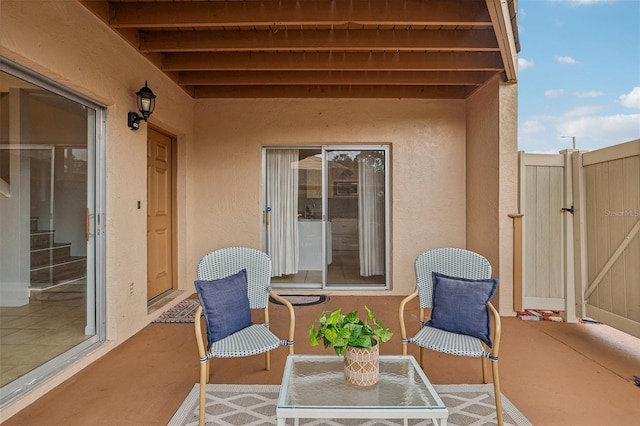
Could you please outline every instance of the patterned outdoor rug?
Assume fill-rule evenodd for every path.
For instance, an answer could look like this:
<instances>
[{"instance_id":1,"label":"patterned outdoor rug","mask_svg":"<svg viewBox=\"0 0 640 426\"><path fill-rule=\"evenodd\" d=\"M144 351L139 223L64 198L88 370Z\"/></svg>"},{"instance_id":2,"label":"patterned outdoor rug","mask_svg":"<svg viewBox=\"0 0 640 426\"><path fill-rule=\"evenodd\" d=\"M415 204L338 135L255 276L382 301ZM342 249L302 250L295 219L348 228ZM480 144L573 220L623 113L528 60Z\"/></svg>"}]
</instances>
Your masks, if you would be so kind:
<instances>
[{"instance_id":1,"label":"patterned outdoor rug","mask_svg":"<svg viewBox=\"0 0 640 426\"><path fill-rule=\"evenodd\" d=\"M275 411L280 385L229 385L207 384L207 402L206 425L247 425L276 425ZM486 385L433 385L449 410L448 425L497 425L492 384ZM198 424L198 407L199 385L196 384L169 423L169 426L194 426ZM352 419L336 420L300 419L299 425L327 425L338 426L349 425L370 426L403 424L403 420L388 420ZM502 400L505 425L530 426L531 424L521 412L503 395ZM410 419L408 424L413 426L431 425L431 420ZM287 425L293 424L293 419L287 419Z\"/></svg>"},{"instance_id":2,"label":"patterned outdoor rug","mask_svg":"<svg viewBox=\"0 0 640 426\"><path fill-rule=\"evenodd\" d=\"M159 316L153 323L193 323L194 321L195 312L199 305L199 299L185 299L170 309Z\"/></svg>"}]
</instances>

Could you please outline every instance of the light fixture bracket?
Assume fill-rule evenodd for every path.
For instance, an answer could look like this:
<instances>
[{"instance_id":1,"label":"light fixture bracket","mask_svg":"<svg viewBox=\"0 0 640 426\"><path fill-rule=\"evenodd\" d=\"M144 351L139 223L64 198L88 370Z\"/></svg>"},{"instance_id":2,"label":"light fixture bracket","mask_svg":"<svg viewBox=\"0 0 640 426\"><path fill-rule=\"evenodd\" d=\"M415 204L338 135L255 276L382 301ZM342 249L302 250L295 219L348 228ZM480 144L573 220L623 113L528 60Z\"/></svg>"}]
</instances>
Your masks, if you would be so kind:
<instances>
[{"instance_id":1,"label":"light fixture bracket","mask_svg":"<svg viewBox=\"0 0 640 426\"><path fill-rule=\"evenodd\" d=\"M140 121L143 120L143 117L134 112L129 112L128 115L128 125L131 130L138 130Z\"/></svg>"},{"instance_id":2,"label":"light fixture bracket","mask_svg":"<svg viewBox=\"0 0 640 426\"><path fill-rule=\"evenodd\" d=\"M143 120L146 122L155 109L155 102L156 96L148 86L147 81L145 81L145 86L140 89L136 94L137 105L141 115L135 112L129 112L127 120L129 128L132 130L138 130L140 121Z\"/></svg>"}]
</instances>

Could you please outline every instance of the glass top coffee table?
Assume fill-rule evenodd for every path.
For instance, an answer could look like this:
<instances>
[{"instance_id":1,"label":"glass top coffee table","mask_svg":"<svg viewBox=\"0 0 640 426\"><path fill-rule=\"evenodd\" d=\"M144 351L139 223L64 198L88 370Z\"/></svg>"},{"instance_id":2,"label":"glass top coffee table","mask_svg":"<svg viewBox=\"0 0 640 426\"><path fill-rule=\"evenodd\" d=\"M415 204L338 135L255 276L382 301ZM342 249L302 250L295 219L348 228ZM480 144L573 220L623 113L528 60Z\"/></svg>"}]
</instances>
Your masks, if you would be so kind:
<instances>
[{"instance_id":1,"label":"glass top coffee table","mask_svg":"<svg viewBox=\"0 0 640 426\"><path fill-rule=\"evenodd\" d=\"M287 359L276 409L277 425L284 426L287 418L294 418L297 425L300 418L331 419L405 419L405 425L408 419L431 419L433 423L447 426L448 410L413 356L406 355L396 356L380 356L380 378L378 383L369 387L359 387L349 384L344 377L344 360L336 355L321 356L309 355L290 355Z\"/></svg>"}]
</instances>

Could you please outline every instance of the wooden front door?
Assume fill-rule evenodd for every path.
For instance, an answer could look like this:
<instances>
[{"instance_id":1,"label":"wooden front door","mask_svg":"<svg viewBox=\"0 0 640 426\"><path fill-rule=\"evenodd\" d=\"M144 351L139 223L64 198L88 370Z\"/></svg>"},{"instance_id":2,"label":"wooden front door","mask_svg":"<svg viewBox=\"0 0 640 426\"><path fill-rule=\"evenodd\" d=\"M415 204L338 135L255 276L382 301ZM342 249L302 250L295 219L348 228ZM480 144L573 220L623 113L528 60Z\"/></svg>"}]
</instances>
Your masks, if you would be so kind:
<instances>
[{"instance_id":1,"label":"wooden front door","mask_svg":"<svg viewBox=\"0 0 640 426\"><path fill-rule=\"evenodd\" d=\"M172 289L173 285L172 197L173 193L172 164L172 138L150 128L148 128L148 159L147 166L148 172L147 176L148 194L147 206L148 212L147 228L148 238L148 277L147 300L150 300Z\"/></svg>"}]
</instances>

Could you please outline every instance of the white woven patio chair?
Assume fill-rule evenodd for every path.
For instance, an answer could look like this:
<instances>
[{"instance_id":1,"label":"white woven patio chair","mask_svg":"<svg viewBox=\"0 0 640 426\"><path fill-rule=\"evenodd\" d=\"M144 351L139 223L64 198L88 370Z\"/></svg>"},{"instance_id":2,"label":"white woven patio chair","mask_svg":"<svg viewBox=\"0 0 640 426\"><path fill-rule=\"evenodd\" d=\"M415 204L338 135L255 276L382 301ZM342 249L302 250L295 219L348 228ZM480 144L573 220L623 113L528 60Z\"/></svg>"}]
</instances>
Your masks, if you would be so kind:
<instances>
[{"instance_id":1,"label":"white woven patio chair","mask_svg":"<svg viewBox=\"0 0 640 426\"><path fill-rule=\"evenodd\" d=\"M476 284L467 280L483 280L485 289L489 285L492 269L487 259L474 252L458 248L438 248L421 253L414 262L417 280L417 287L414 293L402 300L399 309L399 316L403 349L403 354L407 355L407 344L414 343L420 347L420 364L424 369L423 354L425 348L431 350L459 356L478 357L482 359L482 375L483 383L487 383L487 371L486 360L491 359L498 425L503 426L503 418L498 369L498 356L501 334L501 323L499 314L488 300L493 293L498 282L493 283L493 289L485 298L475 305L477 313L486 317L486 328L489 328L489 318L493 317L493 336L488 336L492 344L491 348L480 338L465 334L461 334L434 327L430 321L425 321L425 309L432 309L430 319L434 319L435 309L441 309L437 299L434 308L435 278L440 286L441 275L434 278L433 273L442 274L446 278L457 277L465 280L450 280L462 293L451 292L451 304L462 303L462 299L468 296L463 293ZM404 315L407 303L419 296L419 317L421 328L414 337L407 337ZM439 290L438 296L442 297L442 292L451 288L443 285ZM462 315L452 313L452 317L458 317L453 320L457 322ZM469 324L473 329L476 324ZM476 292L477 286L471 291ZM482 312L485 306L487 311Z\"/></svg>"},{"instance_id":2,"label":"white woven patio chair","mask_svg":"<svg viewBox=\"0 0 640 426\"><path fill-rule=\"evenodd\" d=\"M289 346L289 355L294 353L293 344L295 325L295 314L291 303L278 295L270 288L271 272L271 260L266 253L252 248L242 247L231 247L217 250L206 254L199 262L197 269L198 280L205 281L220 280L246 270L247 293L250 309L264 309L264 324L252 324L217 341L210 341L206 314L203 310L202 301L195 313L195 331L200 361L200 396L199 405L200 409L199 424L204 425L205 414L206 384L209 378L211 358L227 358L248 356L265 353L265 369L270 370L270 351L281 346ZM287 339L280 339L269 330L269 296L287 307L289 315L289 331ZM205 334L202 326L205 322ZM205 321L201 320L204 315Z\"/></svg>"}]
</instances>

